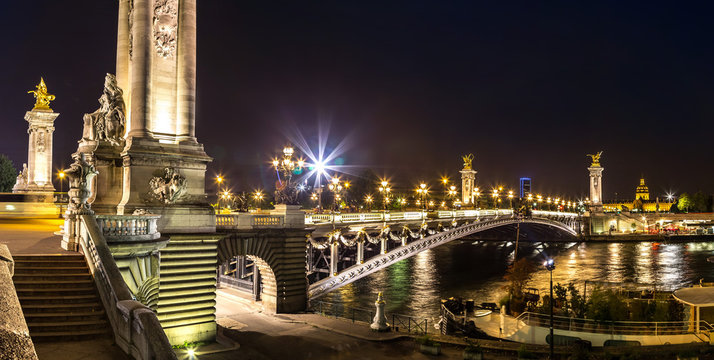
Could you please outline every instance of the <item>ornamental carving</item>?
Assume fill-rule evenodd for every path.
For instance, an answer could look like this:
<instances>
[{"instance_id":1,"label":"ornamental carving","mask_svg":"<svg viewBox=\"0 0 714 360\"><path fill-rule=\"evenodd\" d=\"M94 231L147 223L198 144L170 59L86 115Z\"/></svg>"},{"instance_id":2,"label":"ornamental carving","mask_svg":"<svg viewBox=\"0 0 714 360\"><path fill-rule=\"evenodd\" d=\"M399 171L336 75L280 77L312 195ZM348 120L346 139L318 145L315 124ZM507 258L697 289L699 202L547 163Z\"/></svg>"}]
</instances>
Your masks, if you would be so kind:
<instances>
[{"instance_id":1,"label":"ornamental carving","mask_svg":"<svg viewBox=\"0 0 714 360\"><path fill-rule=\"evenodd\" d=\"M153 31L154 31L155 47L158 55L166 59L174 56L176 51L177 43L178 11L178 7L177 0L156 0L154 4Z\"/></svg>"},{"instance_id":2,"label":"ornamental carving","mask_svg":"<svg viewBox=\"0 0 714 360\"><path fill-rule=\"evenodd\" d=\"M179 173L177 169L168 167L164 169L162 174L155 176L149 181L150 191L150 196L154 199L166 204L173 204L184 197L187 192L187 182L186 177Z\"/></svg>"},{"instance_id":3,"label":"ornamental carving","mask_svg":"<svg viewBox=\"0 0 714 360\"><path fill-rule=\"evenodd\" d=\"M103 93L99 99L100 106L95 112L83 115L83 140L100 140L107 141L114 145L119 145L124 141L125 121L125 106L122 89L118 87L116 77L112 74L107 73L105 79L104 88Z\"/></svg>"},{"instance_id":4,"label":"ornamental carving","mask_svg":"<svg viewBox=\"0 0 714 360\"><path fill-rule=\"evenodd\" d=\"M37 135L36 146L37 151L41 153L45 151L46 145L46 138L45 134L46 134L44 131L40 130Z\"/></svg>"}]
</instances>

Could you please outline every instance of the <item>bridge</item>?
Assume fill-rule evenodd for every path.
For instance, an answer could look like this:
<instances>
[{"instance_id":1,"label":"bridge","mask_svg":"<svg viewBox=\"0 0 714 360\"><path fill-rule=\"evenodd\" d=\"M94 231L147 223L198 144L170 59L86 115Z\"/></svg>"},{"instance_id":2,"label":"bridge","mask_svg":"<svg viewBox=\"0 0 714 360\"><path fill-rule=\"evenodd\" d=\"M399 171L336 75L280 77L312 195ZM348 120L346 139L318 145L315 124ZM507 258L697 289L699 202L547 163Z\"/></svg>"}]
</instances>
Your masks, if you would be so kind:
<instances>
[{"instance_id":1,"label":"bridge","mask_svg":"<svg viewBox=\"0 0 714 360\"><path fill-rule=\"evenodd\" d=\"M307 275L308 282L307 299L313 299L421 252L470 235L492 229L524 223L542 227L574 237L581 232L579 214L566 212L534 211L527 217L517 215L513 210L500 209L496 210L479 210L395 212L332 214L305 214L303 229L307 241L303 240L303 250L294 253L295 258L287 263L299 263L305 267L301 275ZM241 235L254 236L256 232L285 229L288 222L285 215L236 213L217 215L217 230L227 235L219 244L219 259L222 263L219 281L224 284L252 292L255 300L261 299L259 281L263 281L263 294L272 289L281 270L260 259L282 257L285 262L285 253L276 254L277 248L267 251L271 247L250 242L254 251L247 250L248 244ZM307 253L307 262L298 259ZM289 271L296 272L298 267L291 266ZM299 287L299 279L292 286ZM272 302L273 296L267 295Z\"/></svg>"}]
</instances>

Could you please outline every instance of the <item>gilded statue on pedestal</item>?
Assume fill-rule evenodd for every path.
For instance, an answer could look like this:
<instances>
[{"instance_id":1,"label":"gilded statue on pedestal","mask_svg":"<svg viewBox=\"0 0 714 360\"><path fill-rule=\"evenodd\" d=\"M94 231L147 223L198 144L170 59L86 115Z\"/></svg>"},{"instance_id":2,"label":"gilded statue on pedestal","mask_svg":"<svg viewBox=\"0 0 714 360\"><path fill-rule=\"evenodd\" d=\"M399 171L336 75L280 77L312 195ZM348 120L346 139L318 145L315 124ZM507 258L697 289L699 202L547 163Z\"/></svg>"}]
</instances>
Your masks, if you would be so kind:
<instances>
[{"instance_id":1,"label":"gilded statue on pedestal","mask_svg":"<svg viewBox=\"0 0 714 360\"><path fill-rule=\"evenodd\" d=\"M591 157L592 161L591 167L600 167L600 159L603 152L604 151L601 151L596 154L589 154L585 155Z\"/></svg>"},{"instance_id":2,"label":"gilded statue on pedestal","mask_svg":"<svg viewBox=\"0 0 714 360\"><path fill-rule=\"evenodd\" d=\"M99 99L100 107L94 112L89 114L85 114L83 118L84 123L83 134L83 140L102 140L110 142L113 145L119 145L123 140L125 128L125 104L123 98L123 92L117 85L116 77L112 74L108 73L105 78L104 88L103 93Z\"/></svg>"},{"instance_id":3,"label":"gilded statue on pedestal","mask_svg":"<svg viewBox=\"0 0 714 360\"><path fill-rule=\"evenodd\" d=\"M462 157L464 164L463 163L464 168L462 169L467 170L472 170L472 162L474 159L474 155L472 154L467 154L469 155L462 156Z\"/></svg>"},{"instance_id":4,"label":"gilded statue on pedestal","mask_svg":"<svg viewBox=\"0 0 714 360\"><path fill-rule=\"evenodd\" d=\"M33 110L53 110L49 106L50 102L55 100L55 95L49 94L45 83L42 77L40 83L36 86L36 90L27 91L32 94L36 100Z\"/></svg>"}]
</instances>

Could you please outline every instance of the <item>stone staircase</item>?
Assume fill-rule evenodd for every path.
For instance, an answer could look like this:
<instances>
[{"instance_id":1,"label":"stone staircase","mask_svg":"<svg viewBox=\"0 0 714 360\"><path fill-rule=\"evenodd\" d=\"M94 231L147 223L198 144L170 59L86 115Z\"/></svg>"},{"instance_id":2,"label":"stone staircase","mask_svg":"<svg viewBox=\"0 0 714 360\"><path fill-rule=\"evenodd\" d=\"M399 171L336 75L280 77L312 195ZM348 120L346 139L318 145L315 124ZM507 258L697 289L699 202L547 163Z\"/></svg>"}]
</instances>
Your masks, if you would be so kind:
<instances>
[{"instance_id":1,"label":"stone staircase","mask_svg":"<svg viewBox=\"0 0 714 360\"><path fill-rule=\"evenodd\" d=\"M14 255L15 271L13 280L17 293L33 342L52 341L81 340L91 338L111 336L111 328L84 256L80 254L68 255Z\"/></svg>"}]
</instances>

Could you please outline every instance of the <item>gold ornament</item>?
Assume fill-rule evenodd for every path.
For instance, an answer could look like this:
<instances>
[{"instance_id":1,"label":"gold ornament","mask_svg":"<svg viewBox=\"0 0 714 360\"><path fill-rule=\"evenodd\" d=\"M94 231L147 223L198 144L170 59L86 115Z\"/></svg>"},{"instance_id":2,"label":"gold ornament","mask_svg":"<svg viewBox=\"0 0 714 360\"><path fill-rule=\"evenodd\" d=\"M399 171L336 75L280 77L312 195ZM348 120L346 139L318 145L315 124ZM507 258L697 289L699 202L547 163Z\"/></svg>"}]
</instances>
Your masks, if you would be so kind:
<instances>
[{"instance_id":1,"label":"gold ornament","mask_svg":"<svg viewBox=\"0 0 714 360\"><path fill-rule=\"evenodd\" d=\"M588 156L592 158L592 162L591 167L599 167L600 165L600 159L603 152L604 151L601 151L596 154L589 154L585 155Z\"/></svg>"},{"instance_id":2,"label":"gold ornament","mask_svg":"<svg viewBox=\"0 0 714 360\"><path fill-rule=\"evenodd\" d=\"M28 91L28 93L32 93L36 101L33 110L53 110L49 106L50 102L55 100L55 95L49 94L45 83L42 77L40 83L36 86L36 90Z\"/></svg>"},{"instance_id":3,"label":"gold ornament","mask_svg":"<svg viewBox=\"0 0 714 360\"><path fill-rule=\"evenodd\" d=\"M474 158L474 155L472 154L467 154L469 155L462 156L462 158L464 162L464 170L472 170L472 162Z\"/></svg>"}]
</instances>

